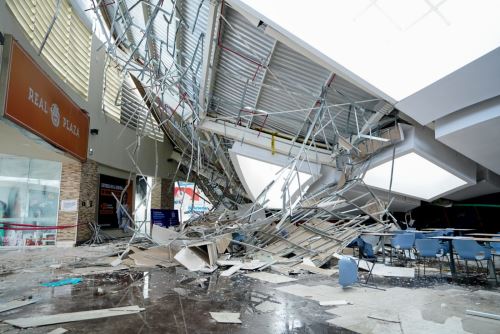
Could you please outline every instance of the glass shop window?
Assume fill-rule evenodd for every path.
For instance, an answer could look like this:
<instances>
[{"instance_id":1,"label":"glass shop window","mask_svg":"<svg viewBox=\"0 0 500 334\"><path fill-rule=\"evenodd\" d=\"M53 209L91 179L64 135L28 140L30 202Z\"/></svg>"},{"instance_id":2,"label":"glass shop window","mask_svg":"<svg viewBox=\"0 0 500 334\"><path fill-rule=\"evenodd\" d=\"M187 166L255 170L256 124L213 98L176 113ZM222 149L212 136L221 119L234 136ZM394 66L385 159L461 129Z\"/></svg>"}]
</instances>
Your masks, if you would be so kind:
<instances>
[{"instance_id":1,"label":"glass shop window","mask_svg":"<svg viewBox=\"0 0 500 334\"><path fill-rule=\"evenodd\" d=\"M0 154L0 246L30 246L55 245L56 231L53 227L57 225L57 220L61 172L62 166L60 162L48 161Z\"/></svg>"}]
</instances>

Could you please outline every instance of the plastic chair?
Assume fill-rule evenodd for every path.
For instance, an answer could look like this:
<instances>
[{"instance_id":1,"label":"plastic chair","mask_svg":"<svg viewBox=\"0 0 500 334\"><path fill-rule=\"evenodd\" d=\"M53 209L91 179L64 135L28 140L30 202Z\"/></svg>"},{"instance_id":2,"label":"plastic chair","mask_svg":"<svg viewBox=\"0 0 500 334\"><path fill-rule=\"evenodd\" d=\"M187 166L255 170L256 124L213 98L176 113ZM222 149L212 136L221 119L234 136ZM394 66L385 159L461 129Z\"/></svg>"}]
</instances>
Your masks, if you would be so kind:
<instances>
[{"instance_id":1,"label":"plastic chair","mask_svg":"<svg viewBox=\"0 0 500 334\"><path fill-rule=\"evenodd\" d=\"M455 249L460 259L465 260L466 270L467 277L469 274L467 261L476 261L476 263L480 263L480 261L491 260L491 251L489 247L482 246L473 240L465 240L457 239L452 242ZM495 274L495 280L496 278L496 273L493 262L493 271Z\"/></svg>"},{"instance_id":2,"label":"plastic chair","mask_svg":"<svg viewBox=\"0 0 500 334\"><path fill-rule=\"evenodd\" d=\"M353 252L353 256L355 256L355 249L358 248L359 250L359 241L360 237L357 237L357 238L351 241L346 247L347 248L352 248Z\"/></svg>"},{"instance_id":3,"label":"plastic chair","mask_svg":"<svg viewBox=\"0 0 500 334\"><path fill-rule=\"evenodd\" d=\"M442 245L440 243L438 239L416 239L415 242L415 247L418 253L419 257L424 258L423 262L424 266L424 277L425 275L425 258L436 258L439 260L440 270L440 275L442 278L442 265L441 258L444 254L443 253Z\"/></svg>"},{"instance_id":4,"label":"plastic chair","mask_svg":"<svg viewBox=\"0 0 500 334\"><path fill-rule=\"evenodd\" d=\"M492 249L495 251L495 255L500 255L500 242L492 242L491 245Z\"/></svg>"},{"instance_id":5,"label":"plastic chair","mask_svg":"<svg viewBox=\"0 0 500 334\"><path fill-rule=\"evenodd\" d=\"M356 262L354 258L345 256L339 260L339 284L344 288L357 282L358 280L358 267Z\"/></svg>"},{"instance_id":6,"label":"plastic chair","mask_svg":"<svg viewBox=\"0 0 500 334\"><path fill-rule=\"evenodd\" d=\"M413 248L415 240L415 233L406 233L402 234L398 234L394 236L391 240L391 247L397 250L402 250L404 255L404 253L407 249L409 253ZM392 251L391 253L391 262L392 260ZM405 259L406 261L406 257L405 255Z\"/></svg>"},{"instance_id":7,"label":"plastic chair","mask_svg":"<svg viewBox=\"0 0 500 334\"><path fill-rule=\"evenodd\" d=\"M500 242L494 242L490 243L491 248L493 252L493 254L492 252L493 257L498 256L500 256ZM498 234L500 238L500 232L496 233Z\"/></svg>"},{"instance_id":8,"label":"plastic chair","mask_svg":"<svg viewBox=\"0 0 500 334\"><path fill-rule=\"evenodd\" d=\"M358 241L358 247L360 251L362 256L359 257L362 258L373 258L375 257L372 244L366 241L361 238L359 238Z\"/></svg>"},{"instance_id":9,"label":"plastic chair","mask_svg":"<svg viewBox=\"0 0 500 334\"><path fill-rule=\"evenodd\" d=\"M372 244L366 241L359 237L358 241L358 245L360 252L359 260L358 263L358 267L361 260L361 259L366 260L367 264L369 270L368 275L365 281L365 284L368 284L369 281L372 276L372 272L377 261L377 258L374 253ZM369 263L371 263L371 267L370 268Z\"/></svg>"},{"instance_id":10,"label":"plastic chair","mask_svg":"<svg viewBox=\"0 0 500 334\"><path fill-rule=\"evenodd\" d=\"M426 235L427 238L438 236L450 236L450 232L452 236L453 235L453 231L451 230L436 230ZM440 243L443 255L445 255L449 254L449 243L446 241L439 240L439 244Z\"/></svg>"},{"instance_id":11,"label":"plastic chair","mask_svg":"<svg viewBox=\"0 0 500 334\"><path fill-rule=\"evenodd\" d=\"M454 230L451 228L447 228L443 230L443 236L453 236L454 234Z\"/></svg>"},{"instance_id":12,"label":"plastic chair","mask_svg":"<svg viewBox=\"0 0 500 334\"><path fill-rule=\"evenodd\" d=\"M490 244L492 248L495 252L494 256L495 255L496 255L500 256L500 242L493 242ZM498 237L500 237L500 232L497 232Z\"/></svg>"}]
</instances>

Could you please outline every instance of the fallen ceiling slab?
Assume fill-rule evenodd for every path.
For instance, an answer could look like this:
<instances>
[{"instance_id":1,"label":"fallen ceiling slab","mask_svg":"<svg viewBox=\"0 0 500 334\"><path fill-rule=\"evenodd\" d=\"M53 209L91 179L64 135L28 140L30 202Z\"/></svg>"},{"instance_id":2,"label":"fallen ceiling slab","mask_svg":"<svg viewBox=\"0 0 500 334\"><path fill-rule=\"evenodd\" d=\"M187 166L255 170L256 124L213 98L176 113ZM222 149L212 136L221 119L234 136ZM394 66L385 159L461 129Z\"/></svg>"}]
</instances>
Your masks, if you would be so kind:
<instances>
[{"instance_id":1,"label":"fallen ceiling slab","mask_svg":"<svg viewBox=\"0 0 500 334\"><path fill-rule=\"evenodd\" d=\"M95 310L67 313L63 313L52 315L37 316L25 318L10 319L4 320L4 322L21 328L27 328L62 323L104 318L125 315L136 314L146 309L135 305L131 306Z\"/></svg>"}]
</instances>

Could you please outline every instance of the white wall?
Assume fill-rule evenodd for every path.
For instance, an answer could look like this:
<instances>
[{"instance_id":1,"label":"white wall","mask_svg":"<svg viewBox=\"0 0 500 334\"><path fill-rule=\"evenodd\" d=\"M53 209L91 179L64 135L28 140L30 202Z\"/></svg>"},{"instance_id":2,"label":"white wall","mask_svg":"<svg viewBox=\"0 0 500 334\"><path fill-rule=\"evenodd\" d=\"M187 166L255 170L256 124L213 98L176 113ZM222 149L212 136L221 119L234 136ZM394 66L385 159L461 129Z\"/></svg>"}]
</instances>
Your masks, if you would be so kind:
<instances>
[{"instance_id":1,"label":"white wall","mask_svg":"<svg viewBox=\"0 0 500 334\"><path fill-rule=\"evenodd\" d=\"M90 128L99 128L99 134L94 136L89 135L89 149L93 148L93 154L87 157L99 163L125 171L137 171L128 155L125 148L135 141L136 135L134 130L127 128L111 119L107 119L101 110L105 54L104 48L97 50L101 44L97 38L93 37L88 102L84 99L68 85L62 81L43 58L37 55L37 51L27 39L22 29L17 23L4 1L0 1L0 31L4 34L11 34L52 79L56 82L77 105L88 112L90 117ZM141 142L138 164L143 174L153 176L155 171L155 145L153 140L145 137ZM157 148L159 160L158 176L168 178L173 173L171 165L166 162L172 151L172 147L167 138L164 143L158 143Z\"/></svg>"}]
</instances>

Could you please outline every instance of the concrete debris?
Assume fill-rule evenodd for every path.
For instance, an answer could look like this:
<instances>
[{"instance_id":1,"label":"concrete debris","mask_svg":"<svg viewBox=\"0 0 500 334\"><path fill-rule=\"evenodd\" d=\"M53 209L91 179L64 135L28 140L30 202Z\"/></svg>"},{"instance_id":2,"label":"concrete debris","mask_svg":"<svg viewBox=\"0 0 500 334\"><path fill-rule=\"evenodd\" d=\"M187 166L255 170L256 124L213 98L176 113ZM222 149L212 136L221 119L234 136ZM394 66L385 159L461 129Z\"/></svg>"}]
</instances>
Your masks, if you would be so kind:
<instances>
[{"instance_id":1,"label":"concrete debris","mask_svg":"<svg viewBox=\"0 0 500 334\"><path fill-rule=\"evenodd\" d=\"M61 327L56 329L55 329L47 333L48 334L62 334L67 332L69 331Z\"/></svg>"},{"instance_id":2,"label":"concrete debris","mask_svg":"<svg viewBox=\"0 0 500 334\"><path fill-rule=\"evenodd\" d=\"M154 267L156 266L165 267L165 268L177 265L176 263L171 261L172 257L170 249L166 247L153 247L146 250L142 250L136 247L131 247L131 252L128 256L134 260L136 266L141 267Z\"/></svg>"},{"instance_id":3,"label":"concrete debris","mask_svg":"<svg viewBox=\"0 0 500 334\"><path fill-rule=\"evenodd\" d=\"M251 260L253 261L245 262L244 262L241 269L246 270L255 270L263 267L267 265L269 263L258 260Z\"/></svg>"},{"instance_id":4,"label":"concrete debris","mask_svg":"<svg viewBox=\"0 0 500 334\"><path fill-rule=\"evenodd\" d=\"M220 236L216 241L216 245L218 253L221 254L225 252L229 246L231 242L232 239L231 234L227 234Z\"/></svg>"},{"instance_id":5,"label":"concrete debris","mask_svg":"<svg viewBox=\"0 0 500 334\"><path fill-rule=\"evenodd\" d=\"M311 273L323 275L328 276L338 273L338 269L337 268L329 269L324 269L313 266L311 266L304 264L299 264L295 266L294 265L293 269L301 269L307 271Z\"/></svg>"},{"instance_id":6,"label":"concrete debris","mask_svg":"<svg viewBox=\"0 0 500 334\"><path fill-rule=\"evenodd\" d=\"M313 267L317 267L316 266L313 261L312 261L310 257L304 257L303 260L303 264L307 266Z\"/></svg>"},{"instance_id":7,"label":"concrete debris","mask_svg":"<svg viewBox=\"0 0 500 334\"><path fill-rule=\"evenodd\" d=\"M215 270L217 266L210 266L206 255L198 251L196 247L190 248L192 247L185 247L178 252L174 257L175 260L185 267L190 271L198 271L211 272Z\"/></svg>"},{"instance_id":8,"label":"concrete debris","mask_svg":"<svg viewBox=\"0 0 500 334\"><path fill-rule=\"evenodd\" d=\"M180 233L179 233L174 230L170 228L166 228L155 225L152 225L152 240L158 244L161 245L167 245L171 243L175 240L180 237Z\"/></svg>"},{"instance_id":9,"label":"concrete debris","mask_svg":"<svg viewBox=\"0 0 500 334\"><path fill-rule=\"evenodd\" d=\"M215 266L218 258L217 247L215 243L210 241L200 241L194 242L189 244L188 247L191 251L195 253L206 262L211 266Z\"/></svg>"},{"instance_id":10,"label":"concrete debris","mask_svg":"<svg viewBox=\"0 0 500 334\"><path fill-rule=\"evenodd\" d=\"M296 281L296 279L295 279L281 275L274 274L265 272L253 272L255 273L250 273L245 275L245 276L256 279L272 283L283 283L287 282Z\"/></svg>"},{"instance_id":11,"label":"concrete debris","mask_svg":"<svg viewBox=\"0 0 500 334\"><path fill-rule=\"evenodd\" d=\"M0 304L0 313L28 305L36 302L36 300L32 299L26 299L24 300L13 300L6 303Z\"/></svg>"},{"instance_id":12,"label":"concrete debris","mask_svg":"<svg viewBox=\"0 0 500 334\"><path fill-rule=\"evenodd\" d=\"M216 321L219 323L231 323L240 324L242 323L240 319L240 313L224 312L210 312L211 317Z\"/></svg>"},{"instance_id":13,"label":"concrete debris","mask_svg":"<svg viewBox=\"0 0 500 334\"><path fill-rule=\"evenodd\" d=\"M116 259L109 264L113 267L116 267L120 265L122 263L122 259L120 258L118 258Z\"/></svg>"},{"instance_id":14,"label":"concrete debris","mask_svg":"<svg viewBox=\"0 0 500 334\"><path fill-rule=\"evenodd\" d=\"M326 301L321 301L319 302L320 306L335 306L346 305L350 304L348 301L344 300L324 300Z\"/></svg>"},{"instance_id":15,"label":"concrete debris","mask_svg":"<svg viewBox=\"0 0 500 334\"><path fill-rule=\"evenodd\" d=\"M129 267L125 265L118 265L113 267L101 266L93 266L78 268L71 269L71 273L84 276L87 275L91 275L109 273L117 271L120 271L129 269Z\"/></svg>"},{"instance_id":16,"label":"concrete debris","mask_svg":"<svg viewBox=\"0 0 500 334\"><path fill-rule=\"evenodd\" d=\"M218 260L217 263L217 265L222 266L234 266L242 264L243 262L239 260Z\"/></svg>"},{"instance_id":17,"label":"concrete debris","mask_svg":"<svg viewBox=\"0 0 500 334\"><path fill-rule=\"evenodd\" d=\"M376 263L372 271L372 275L387 277L398 277L415 278L415 268L399 267L391 266L383 265L385 264ZM368 262L364 260L359 260L359 268L365 270L369 271L372 265L368 263Z\"/></svg>"},{"instance_id":18,"label":"concrete debris","mask_svg":"<svg viewBox=\"0 0 500 334\"><path fill-rule=\"evenodd\" d=\"M146 310L136 305L130 306L86 311L67 313L62 313L53 315L33 316L35 317L11 319L4 320L4 322L20 328L27 328L62 323L63 323L111 317L116 316L134 314Z\"/></svg>"},{"instance_id":19,"label":"concrete debris","mask_svg":"<svg viewBox=\"0 0 500 334\"><path fill-rule=\"evenodd\" d=\"M243 264L237 264L226 270L221 272L219 276L228 277L239 271L243 266Z\"/></svg>"}]
</instances>

